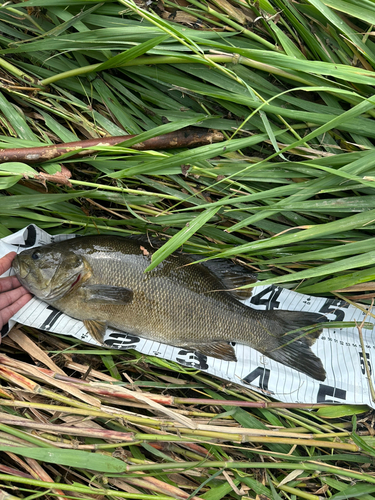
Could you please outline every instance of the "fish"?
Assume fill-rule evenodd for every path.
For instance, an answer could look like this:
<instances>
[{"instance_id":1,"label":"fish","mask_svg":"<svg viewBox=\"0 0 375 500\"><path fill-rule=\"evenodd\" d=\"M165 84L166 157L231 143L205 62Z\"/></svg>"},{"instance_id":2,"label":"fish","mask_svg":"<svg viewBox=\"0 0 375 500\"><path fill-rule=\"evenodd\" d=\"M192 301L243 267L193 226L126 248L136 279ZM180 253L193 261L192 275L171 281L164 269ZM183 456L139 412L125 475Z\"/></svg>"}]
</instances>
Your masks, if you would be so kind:
<instances>
[{"instance_id":1,"label":"fish","mask_svg":"<svg viewBox=\"0 0 375 500\"><path fill-rule=\"evenodd\" d=\"M147 242L139 239L108 235L88 235L25 250L18 254L12 263L15 273L21 284L38 298L68 315L82 321L93 338L102 343L107 327L133 334L143 338L186 349L227 361L237 361L232 342L247 345L268 357L320 381L325 381L326 373L320 358L313 353L311 347L322 331L318 324L328 318L318 313L272 309L264 311L252 308L240 301L250 290L235 290L239 285L254 282L257 278L230 261L222 259L199 263L195 257L179 252L170 255L151 271L144 272L151 262L155 247ZM317 325L309 335L303 330L312 325Z\"/></svg>"}]
</instances>

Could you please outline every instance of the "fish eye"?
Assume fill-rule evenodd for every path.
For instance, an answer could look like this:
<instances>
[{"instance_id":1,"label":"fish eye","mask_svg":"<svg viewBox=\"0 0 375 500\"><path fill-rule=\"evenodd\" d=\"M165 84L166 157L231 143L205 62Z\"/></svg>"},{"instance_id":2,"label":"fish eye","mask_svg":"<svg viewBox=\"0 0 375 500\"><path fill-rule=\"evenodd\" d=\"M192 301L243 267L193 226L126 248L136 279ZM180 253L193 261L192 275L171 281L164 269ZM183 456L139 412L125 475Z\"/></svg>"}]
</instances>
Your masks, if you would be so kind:
<instances>
[{"instance_id":1,"label":"fish eye","mask_svg":"<svg viewBox=\"0 0 375 500\"><path fill-rule=\"evenodd\" d=\"M32 259L34 260L38 260L40 257L40 253L39 251L35 251L31 256Z\"/></svg>"}]
</instances>

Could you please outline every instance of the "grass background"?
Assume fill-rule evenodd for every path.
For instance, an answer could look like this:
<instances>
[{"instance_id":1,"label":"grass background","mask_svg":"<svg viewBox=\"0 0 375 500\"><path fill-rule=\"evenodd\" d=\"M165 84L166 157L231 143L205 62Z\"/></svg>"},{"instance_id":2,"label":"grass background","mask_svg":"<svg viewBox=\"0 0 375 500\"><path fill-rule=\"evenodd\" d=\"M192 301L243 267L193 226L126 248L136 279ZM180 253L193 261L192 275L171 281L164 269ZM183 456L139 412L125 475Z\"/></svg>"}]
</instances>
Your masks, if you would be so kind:
<instances>
[{"instance_id":1,"label":"grass background","mask_svg":"<svg viewBox=\"0 0 375 500\"><path fill-rule=\"evenodd\" d=\"M3 161L0 165L0 234L1 238L33 222L51 233L156 233L166 235L166 243L155 256L153 266L182 244L185 251L202 254L202 258L237 257L265 283L278 283L308 294L345 297L371 303L375 278L375 251L372 244L375 225L374 81L375 47L374 41L375 5L371 0L310 0L292 1L200 0L151 2L63 0L31 0L0 4L0 149L41 146L113 135L141 134L139 140L192 126L223 132L224 142L186 149L135 151L130 142L117 146L99 146L86 158L66 157L41 164ZM3 499L42 496L68 498L201 498L216 500L222 498L374 498L372 413L354 417L366 408L287 408L249 390L225 387L218 381L160 360L139 355L91 349L26 328L5 340L0 377L4 379L0 433L3 463L0 476ZM102 389L90 400L82 392L66 395L67 386L44 374L43 366L70 380L85 375L91 392L99 381L119 388L110 396ZM71 186L34 180L41 171L54 176L63 167L71 172ZM149 392L162 397L166 392L173 397L173 416L151 406ZM146 398L123 409L126 387ZM253 403L246 409L226 402L210 404L210 399ZM125 444L112 431L133 433ZM194 433L186 420L181 424L176 415L188 416L195 424ZM58 438L47 425L65 425ZM249 439L248 431L262 428L263 436ZM197 425L212 425L212 431L197 429ZM5 447L22 446L19 455ZM193 403L197 395L208 403ZM268 432L277 429L282 438ZM227 429L236 429L236 438Z\"/></svg>"}]
</instances>

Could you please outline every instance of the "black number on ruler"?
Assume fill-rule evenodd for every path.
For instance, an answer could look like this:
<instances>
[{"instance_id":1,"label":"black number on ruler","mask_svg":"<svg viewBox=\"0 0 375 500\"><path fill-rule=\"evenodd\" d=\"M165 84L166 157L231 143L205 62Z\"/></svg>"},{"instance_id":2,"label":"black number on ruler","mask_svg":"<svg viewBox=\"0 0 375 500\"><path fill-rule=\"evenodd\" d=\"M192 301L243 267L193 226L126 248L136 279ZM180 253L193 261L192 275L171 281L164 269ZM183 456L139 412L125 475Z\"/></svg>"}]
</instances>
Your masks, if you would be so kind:
<instances>
[{"instance_id":1,"label":"black number on ruler","mask_svg":"<svg viewBox=\"0 0 375 500\"><path fill-rule=\"evenodd\" d=\"M140 341L139 337L124 333L111 333L105 342L105 345L108 346L119 349L119 350L123 349L127 349L136 348L136 346Z\"/></svg>"},{"instance_id":2,"label":"black number on ruler","mask_svg":"<svg viewBox=\"0 0 375 500\"><path fill-rule=\"evenodd\" d=\"M20 245L17 245L20 247L25 248L34 246L36 242L36 230L34 225L31 225L27 227L26 232L26 236L24 244Z\"/></svg>"},{"instance_id":3,"label":"black number on ruler","mask_svg":"<svg viewBox=\"0 0 375 500\"><path fill-rule=\"evenodd\" d=\"M325 303L321 308L319 311L320 312L327 314L332 314L336 316L336 321L343 321L345 317L345 312L337 308L340 308L338 307L344 308L348 308L349 304L346 302L342 300L336 299L327 299Z\"/></svg>"},{"instance_id":4,"label":"black number on ruler","mask_svg":"<svg viewBox=\"0 0 375 500\"><path fill-rule=\"evenodd\" d=\"M345 390L322 384L320 384L320 386L317 397L317 403L323 403L327 402L332 403L339 403L346 400L346 392ZM336 400L327 399L327 396L335 398ZM341 401L336 401L339 400Z\"/></svg>"},{"instance_id":5,"label":"black number on ruler","mask_svg":"<svg viewBox=\"0 0 375 500\"><path fill-rule=\"evenodd\" d=\"M204 355L198 352L185 350L180 350L176 359L177 362L185 366L194 368L204 370L208 369L209 367L207 363L207 356Z\"/></svg>"},{"instance_id":6,"label":"black number on ruler","mask_svg":"<svg viewBox=\"0 0 375 500\"><path fill-rule=\"evenodd\" d=\"M360 361L362 374L366 374L366 370L364 356L363 352L359 352ZM370 360L370 355L369 353L365 353L366 355L367 364L368 366L370 375L372 374L372 370Z\"/></svg>"},{"instance_id":7,"label":"black number on ruler","mask_svg":"<svg viewBox=\"0 0 375 500\"><path fill-rule=\"evenodd\" d=\"M264 390L268 390L268 386L270 375L270 370L263 367L257 367L257 368L247 375L243 380L246 384L255 385L251 383L258 378L259 378L259 382L258 386L259 388Z\"/></svg>"},{"instance_id":8,"label":"black number on ruler","mask_svg":"<svg viewBox=\"0 0 375 500\"><path fill-rule=\"evenodd\" d=\"M279 287L269 286L259 293L255 295L251 298L251 303L258 305L265 305L267 310L271 310L279 307L281 303L277 300L283 289Z\"/></svg>"},{"instance_id":9,"label":"black number on ruler","mask_svg":"<svg viewBox=\"0 0 375 500\"><path fill-rule=\"evenodd\" d=\"M45 309L52 311L51 313L40 327L40 329L49 331L57 321L63 314L63 313L52 306L49 306Z\"/></svg>"}]
</instances>

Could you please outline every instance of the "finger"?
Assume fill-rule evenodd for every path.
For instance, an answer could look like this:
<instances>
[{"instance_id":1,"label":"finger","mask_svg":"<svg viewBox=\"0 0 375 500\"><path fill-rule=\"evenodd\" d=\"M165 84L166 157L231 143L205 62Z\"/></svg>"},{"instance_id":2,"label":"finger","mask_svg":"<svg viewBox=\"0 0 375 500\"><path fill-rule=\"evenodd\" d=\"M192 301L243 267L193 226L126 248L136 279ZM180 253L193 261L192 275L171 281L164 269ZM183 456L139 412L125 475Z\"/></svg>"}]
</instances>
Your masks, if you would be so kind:
<instances>
[{"instance_id":1,"label":"finger","mask_svg":"<svg viewBox=\"0 0 375 500\"><path fill-rule=\"evenodd\" d=\"M23 295L14 302L5 308L1 310L0 311L0 327L2 328L16 312L17 312L31 299L31 295L30 294L26 294L24 295Z\"/></svg>"},{"instance_id":2,"label":"finger","mask_svg":"<svg viewBox=\"0 0 375 500\"><path fill-rule=\"evenodd\" d=\"M20 287L20 283L16 277L14 276L4 278L0 278L0 293Z\"/></svg>"},{"instance_id":3,"label":"finger","mask_svg":"<svg viewBox=\"0 0 375 500\"><path fill-rule=\"evenodd\" d=\"M7 271L11 266L12 262L16 255L16 252L11 252L0 258L0 275Z\"/></svg>"},{"instance_id":4,"label":"finger","mask_svg":"<svg viewBox=\"0 0 375 500\"><path fill-rule=\"evenodd\" d=\"M32 297L27 291L25 288L21 286L17 288L4 293L0 293L0 311L5 308L9 306L23 296L27 295L31 298Z\"/></svg>"}]
</instances>

